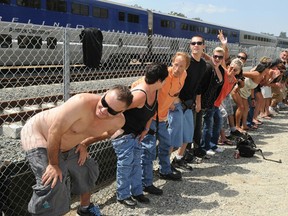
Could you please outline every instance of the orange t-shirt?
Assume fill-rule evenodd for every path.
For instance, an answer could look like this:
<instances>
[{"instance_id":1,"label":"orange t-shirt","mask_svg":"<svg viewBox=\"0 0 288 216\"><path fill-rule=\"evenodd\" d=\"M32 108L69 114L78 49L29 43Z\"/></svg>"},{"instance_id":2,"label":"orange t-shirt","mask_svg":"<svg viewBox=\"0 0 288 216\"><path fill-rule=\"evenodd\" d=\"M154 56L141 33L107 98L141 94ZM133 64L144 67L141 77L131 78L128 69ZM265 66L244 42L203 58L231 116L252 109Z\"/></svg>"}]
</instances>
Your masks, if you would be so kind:
<instances>
[{"instance_id":1,"label":"orange t-shirt","mask_svg":"<svg viewBox=\"0 0 288 216\"><path fill-rule=\"evenodd\" d=\"M215 102L214 101L214 106L219 107L220 107L220 106L222 102L231 91L233 87L236 82L237 81L235 77L233 77L231 81L229 80L228 75L226 70L225 69L224 78L224 83L220 92Z\"/></svg>"},{"instance_id":2,"label":"orange t-shirt","mask_svg":"<svg viewBox=\"0 0 288 216\"><path fill-rule=\"evenodd\" d=\"M164 84L160 90L159 88L158 95L158 115L159 121L166 121L169 109L169 108L174 101L177 97L178 96L174 97L173 96L179 94L184 84L187 74L186 70L183 72L180 77L174 77L172 74L172 67L168 67L168 71L169 73L166 79ZM142 77L131 84L132 89L134 87L140 83L144 81L144 77ZM153 119L156 120L156 113Z\"/></svg>"}]
</instances>

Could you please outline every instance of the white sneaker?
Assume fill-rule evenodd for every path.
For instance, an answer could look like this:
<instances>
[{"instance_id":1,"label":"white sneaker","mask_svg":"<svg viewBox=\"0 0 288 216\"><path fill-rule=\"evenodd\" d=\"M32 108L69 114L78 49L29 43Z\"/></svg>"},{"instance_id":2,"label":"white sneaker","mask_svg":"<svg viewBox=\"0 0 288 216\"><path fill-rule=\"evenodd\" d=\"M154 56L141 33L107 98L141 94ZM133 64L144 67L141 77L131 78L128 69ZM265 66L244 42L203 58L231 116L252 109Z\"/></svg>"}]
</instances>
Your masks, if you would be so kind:
<instances>
[{"instance_id":1,"label":"white sneaker","mask_svg":"<svg viewBox=\"0 0 288 216\"><path fill-rule=\"evenodd\" d=\"M215 155L215 152L211 149L210 149L206 151L206 154L211 156Z\"/></svg>"},{"instance_id":2,"label":"white sneaker","mask_svg":"<svg viewBox=\"0 0 288 216\"><path fill-rule=\"evenodd\" d=\"M273 107L269 106L269 112L273 115L277 115L278 114Z\"/></svg>"},{"instance_id":3,"label":"white sneaker","mask_svg":"<svg viewBox=\"0 0 288 216\"><path fill-rule=\"evenodd\" d=\"M224 150L223 148L217 147L214 151L218 153L222 153Z\"/></svg>"}]
</instances>

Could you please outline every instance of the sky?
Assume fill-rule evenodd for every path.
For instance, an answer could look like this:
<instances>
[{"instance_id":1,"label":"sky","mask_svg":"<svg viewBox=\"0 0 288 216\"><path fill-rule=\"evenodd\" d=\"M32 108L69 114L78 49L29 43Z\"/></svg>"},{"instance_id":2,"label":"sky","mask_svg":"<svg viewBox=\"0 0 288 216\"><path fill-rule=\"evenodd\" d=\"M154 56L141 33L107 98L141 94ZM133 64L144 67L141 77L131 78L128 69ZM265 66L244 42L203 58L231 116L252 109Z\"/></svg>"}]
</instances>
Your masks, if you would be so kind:
<instances>
[{"instance_id":1,"label":"sky","mask_svg":"<svg viewBox=\"0 0 288 216\"><path fill-rule=\"evenodd\" d=\"M279 36L280 32L286 32L288 37L288 11L287 13L288 5L285 0L274 0L270 1L258 0L239 0L241 1L233 0L112 0L115 2L126 4L131 6L138 5L144 9L148 9L158 11L165 13L170 13L171 11L184 14L188 18L199 18L204 21L239 29L259 33L265 33L274 34L275 36Z\"/></svg>"}]
</instances>

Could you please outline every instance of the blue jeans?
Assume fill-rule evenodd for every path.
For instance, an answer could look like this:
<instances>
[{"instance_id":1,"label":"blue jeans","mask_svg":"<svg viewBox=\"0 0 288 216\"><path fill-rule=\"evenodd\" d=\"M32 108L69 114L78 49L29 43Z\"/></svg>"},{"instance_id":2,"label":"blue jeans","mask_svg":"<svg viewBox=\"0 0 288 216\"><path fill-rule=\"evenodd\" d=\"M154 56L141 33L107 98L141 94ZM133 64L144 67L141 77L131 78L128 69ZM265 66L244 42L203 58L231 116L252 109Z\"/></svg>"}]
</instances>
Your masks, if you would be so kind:
<instances>
[{"instance_id":1,"label":"blue jeans","mask_svg":"<svg viewBox=\"0 0 288 216\"><path fill-rule=\"evenodd\" d=\"M141 157L142 161L141 160L143 172L142 173L142 182L144 186L148 186L152 185L153 181L153 160L155 160L156 156L156 137L151 135L147 134L142 141L143 148L144 150ZM159 172L162 174L167 174L172 173L170 162L170 151L171 143L170 136L167 130L167 126L165 121L161 121L158 125L158 142L159 140L158 147L159 168ZM151 124L150 129L156 131L156 122L154 119Z\"/></svg>"},{"instance_id":2,"label":"blue jeans","mask_svg":"<svg viewBox=\"0 0 288 216\"><path fill-rule=\"evenodd\" d=\"M206 109L203 113L203 130L201 143L201 147L206 150L212 149L216 149L223 121L219 108L214 106L214 107L210 109Z\"/></svg>"},{"instance_id":3,"label":"blue jeans","mask_svg":"<svg viewBox=\"0 0 288 216\"><path fill-rule=\"evenodd\" d=\"M169 125L168 127L168 131L171 137L171 146L176 147L176 148L181 147L183 143L187 143L192 142L194 133L194 126L193 113L191 109L183 110L181 103L177 103L176 105L175 103L175 108L172 112L170 109L168 116L168 121Z\"/></svg>"},{"instance_id":4,"label":"blue jeans","mask_svg":"<svg viewBox=\"0 0 288 216\"><path fill-rule=\"evenodd\" d=\"M143 186L151 186L153 183L153 162L156 158L156 136L154 135L147 134L144 138L141 143L142 145L142 153L141 157L142 173L142 182Z\"/></svg>"},{"instance_id":5,"label":"blue jeans","mask_svg":"<svg viewBox=\"0 0 288 216\"><path fill-rule=\"evenodd\" d=\"M142 176L141 161L141 157L142 151L141 144L138 140L138 137L135 138L133 134L129 134L121 137L111 141L117 157L117 169L116 173L117 191L117 199L122 200L128 198L132 195L136 196L144 193L143 192L141 177Z\"/></svg>"}]
</instances>

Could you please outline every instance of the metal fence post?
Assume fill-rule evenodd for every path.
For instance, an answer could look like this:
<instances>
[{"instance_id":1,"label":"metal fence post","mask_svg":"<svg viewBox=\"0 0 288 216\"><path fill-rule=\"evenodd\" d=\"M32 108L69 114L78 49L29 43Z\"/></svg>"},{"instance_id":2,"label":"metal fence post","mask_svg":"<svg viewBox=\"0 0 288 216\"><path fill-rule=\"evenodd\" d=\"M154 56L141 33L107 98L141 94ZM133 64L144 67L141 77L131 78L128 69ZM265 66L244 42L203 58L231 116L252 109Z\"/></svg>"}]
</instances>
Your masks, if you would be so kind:
<instances>
[{"instance_id":1,"label":"metal fence post","mask_svg":"<svg viewBox=\"0 0 288 216\"><path fill-rule=\"evenodd\" d=\"M63 40L64 47L63 51L64 59L64 63L63 61L64 66L63 75L64 95L64 101L66 101L69 99L70 95L70 36L69 29L68 31L66 27L64 30L64 42Z\"/></svg>"}]
</instances>

